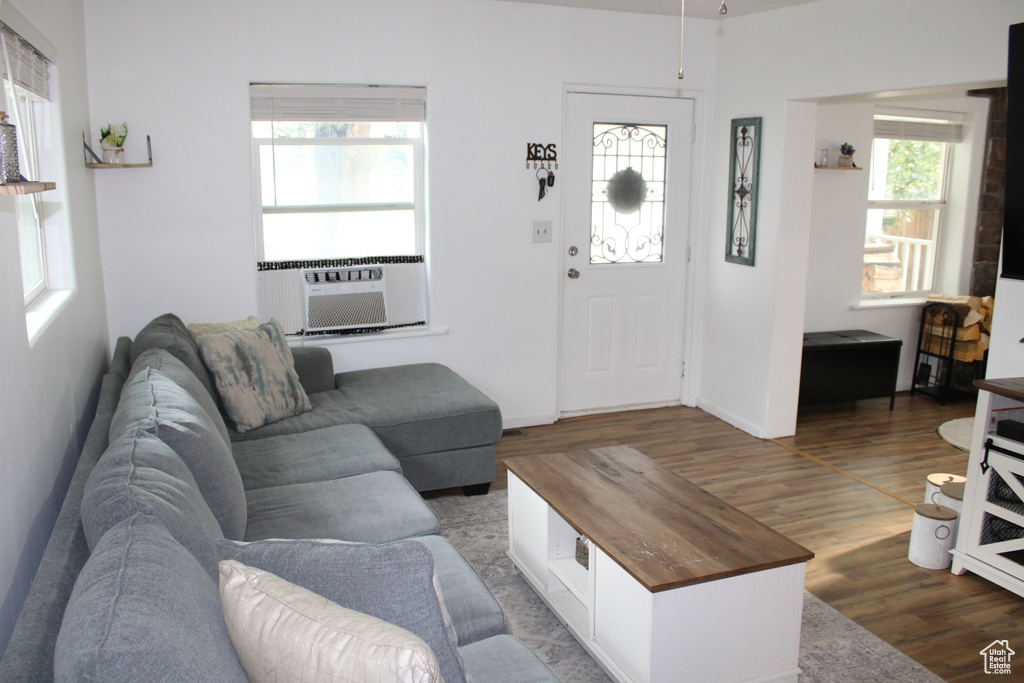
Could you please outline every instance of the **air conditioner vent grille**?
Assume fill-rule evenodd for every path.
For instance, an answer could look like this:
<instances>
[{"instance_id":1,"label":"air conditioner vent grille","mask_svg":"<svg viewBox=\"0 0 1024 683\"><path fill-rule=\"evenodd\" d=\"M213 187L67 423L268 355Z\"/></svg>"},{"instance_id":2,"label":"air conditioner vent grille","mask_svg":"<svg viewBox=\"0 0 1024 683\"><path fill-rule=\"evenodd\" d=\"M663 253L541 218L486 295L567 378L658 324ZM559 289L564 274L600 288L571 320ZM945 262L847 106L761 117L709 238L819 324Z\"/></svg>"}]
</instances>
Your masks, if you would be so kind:
<instances>
[{"instance_id":1,"label":"air conditioner vent grille","mask_svg":"<svg viewBox=\"0 0 1024 683\"><path fill-rule=\"evenodd\" d=\"M308 302L308 324L310 329L340 327L352 325L362 325L385 324L387 320L384 293L379 291L370 291L309 296Z\"/></svg>"},{"instance_id":2,"label":"air conditioner vent grille","mask_svg":"<svg viewBox=\"0 0 1024 683\"><path fill-rule=\"evenodd\" d=\"M343 282L348 282L352 281L359 282L383 280L383 269L379 267L366 267L364 268L357 268L334 270L311 270L304 273L305 281L311 284Z\"/></svg>"}]
</instances>

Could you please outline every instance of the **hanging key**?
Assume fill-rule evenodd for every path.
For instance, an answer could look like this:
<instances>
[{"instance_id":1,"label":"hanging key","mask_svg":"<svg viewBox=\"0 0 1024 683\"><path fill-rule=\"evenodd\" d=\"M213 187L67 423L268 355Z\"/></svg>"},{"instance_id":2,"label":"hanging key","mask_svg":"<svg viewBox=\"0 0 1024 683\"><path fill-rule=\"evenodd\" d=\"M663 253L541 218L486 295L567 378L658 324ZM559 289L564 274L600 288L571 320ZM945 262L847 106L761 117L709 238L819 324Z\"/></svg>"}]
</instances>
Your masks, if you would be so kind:
<instances>
[{"instance_id":1,"label":"hanging key","mask_svg":"<svg viewBox=\"0 0 1024 683\"><path fill-rule=\"evenodd\" d=\"M545 197L547 184L547 178L539 178L539 192L538 201L542 200Z\"/></svg>"}]
</instances>

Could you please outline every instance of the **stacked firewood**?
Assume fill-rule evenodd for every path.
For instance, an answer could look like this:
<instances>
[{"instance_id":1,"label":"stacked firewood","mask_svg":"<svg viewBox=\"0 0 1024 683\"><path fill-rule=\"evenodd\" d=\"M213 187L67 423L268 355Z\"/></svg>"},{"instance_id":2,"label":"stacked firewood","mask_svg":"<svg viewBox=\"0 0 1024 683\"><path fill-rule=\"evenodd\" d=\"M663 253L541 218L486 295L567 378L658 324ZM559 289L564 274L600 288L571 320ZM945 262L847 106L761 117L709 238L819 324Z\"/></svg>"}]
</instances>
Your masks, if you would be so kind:
<instances>
[{"instance_id":1,"label":"stacked firewood","mask_svg":"<svg viewBox=\"0 0 1024 683\"><path fill-rule=\"evenodd\" d=\"M955 339L953 358L959 361L970 362L983 360L989 345L994 304L993 297L959 296L933 294L928 297L929 303L938 302L951 305L959 315L959 326L955 328L948 324L940 311L931 311L931 317L925 322L925 336L922 345L924 350L930 353L948 356L951 340Z\"/></svg>"}]
</instances>

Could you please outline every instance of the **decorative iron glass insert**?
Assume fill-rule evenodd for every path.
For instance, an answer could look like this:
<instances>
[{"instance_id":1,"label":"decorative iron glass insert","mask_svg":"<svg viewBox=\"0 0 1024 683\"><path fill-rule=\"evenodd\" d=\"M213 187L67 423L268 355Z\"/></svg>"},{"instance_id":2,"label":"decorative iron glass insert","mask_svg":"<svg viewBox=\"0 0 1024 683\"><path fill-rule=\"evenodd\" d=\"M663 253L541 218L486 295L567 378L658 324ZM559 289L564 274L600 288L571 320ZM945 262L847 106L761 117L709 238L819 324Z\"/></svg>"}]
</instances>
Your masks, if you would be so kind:
<instances>
[{"instance_id":1,"label":"decorative iron glass insert","mask_svg":"<svg viewBox=\"0 0 1024 683\"><path fill-rule=\"evenodd\" d=\"M757 199L759 184L759 167L761 128L762 117L732 119L730 163L730 186L727 233L726 261L752 266L755 262Z\"/></svg>"},{"instance_id":2,"label":"decorative iron glass insert","mask_svg":"<svg viewBox=\"0 0 1024 683\"><path fill-rule=\"evenodd\" d=\"M666 154L667 125L595 123L594 128L592 191L592 218L590 264L662 262L665 210Z\"/></svg>"}]
</instances>

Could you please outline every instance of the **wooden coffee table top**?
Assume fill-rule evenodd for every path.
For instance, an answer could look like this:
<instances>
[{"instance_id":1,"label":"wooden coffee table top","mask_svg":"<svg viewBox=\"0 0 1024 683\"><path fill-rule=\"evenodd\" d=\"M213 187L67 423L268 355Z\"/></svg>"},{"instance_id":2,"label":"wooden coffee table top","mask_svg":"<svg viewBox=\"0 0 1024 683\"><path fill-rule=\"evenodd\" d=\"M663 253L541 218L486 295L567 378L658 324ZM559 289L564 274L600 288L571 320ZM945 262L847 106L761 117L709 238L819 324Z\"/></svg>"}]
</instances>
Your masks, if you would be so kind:
<instances>
[{"instance_id":1,"label":"wooden coffee table top","mask_svg":"<svg viewBox=\"0 0 1024 683\"><path fill-rule=\"evenodd\" d=\"M504 464L576 530L587 537L651 592L655 592L808 561L814 556L812 552L681 477L626 445L572 452L505 458Z\"/></svg>"}]
</instances>

